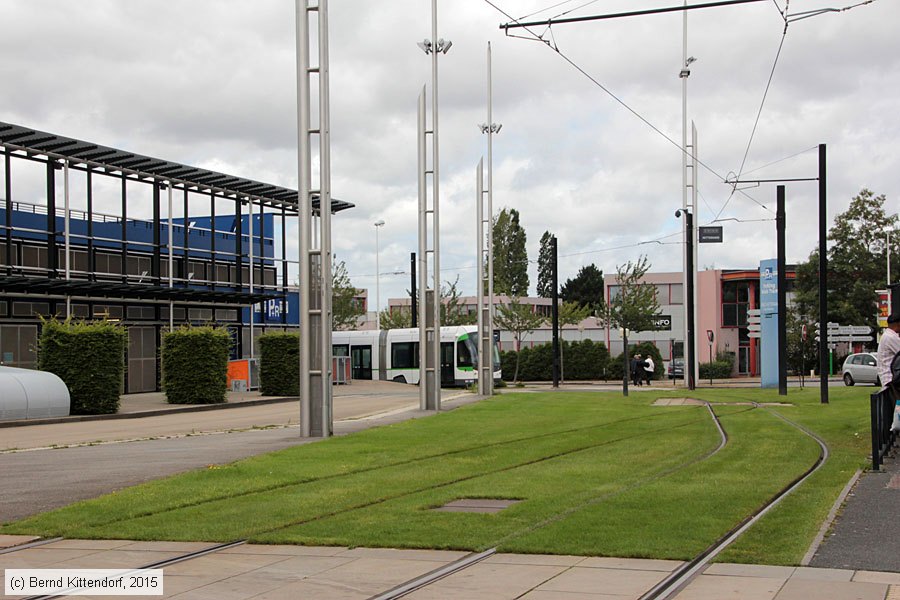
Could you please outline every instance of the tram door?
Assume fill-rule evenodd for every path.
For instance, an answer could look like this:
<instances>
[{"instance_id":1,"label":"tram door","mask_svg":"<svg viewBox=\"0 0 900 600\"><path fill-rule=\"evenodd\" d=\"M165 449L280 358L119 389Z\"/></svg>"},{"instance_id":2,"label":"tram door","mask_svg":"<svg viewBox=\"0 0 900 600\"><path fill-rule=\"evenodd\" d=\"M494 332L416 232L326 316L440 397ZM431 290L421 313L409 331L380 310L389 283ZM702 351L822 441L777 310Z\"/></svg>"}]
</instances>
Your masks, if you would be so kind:
<instances>
[{"instance_id":1,"label":"tram door","mask_svg":"<svg viewBox=\"0 0 900 600\"><path fill-rule=\"evenodd\" d=\"M351 350L350 354L351 358L352 379L363 380L372 380L372 350L371 346L351 346Z\"/></svg>"},{"instance_id":2,"label":"tram door","mask_svg":"<svg viewBox=\"0 0 900 600\"><path fill-rule=\"evenodd\" d=\"M451 386L455 384L454 344L451 342L442 342L440 354L441 372L441 386Z\"/></svg>"},{"instance_id":3,"label":"tram door","mask_svg":"<svg viewBox=\"0 0 900 600\"><path fill-rule=\"evenodd\" d=\"M128 327L129 342L128 347L128 366L127 377L128 381L127 392L131 393L152 392L157 390L156 364L157 354L156 327Z\"/></svg>"}]
</instances>

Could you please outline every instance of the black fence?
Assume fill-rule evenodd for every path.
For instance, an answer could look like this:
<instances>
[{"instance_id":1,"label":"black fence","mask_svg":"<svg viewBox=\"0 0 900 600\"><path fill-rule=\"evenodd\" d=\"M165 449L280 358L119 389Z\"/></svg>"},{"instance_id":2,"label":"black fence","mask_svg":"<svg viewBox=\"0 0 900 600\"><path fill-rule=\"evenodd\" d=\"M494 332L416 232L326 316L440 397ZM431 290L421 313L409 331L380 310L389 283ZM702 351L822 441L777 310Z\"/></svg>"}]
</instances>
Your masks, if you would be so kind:
<instances>
[{"instance_id":1,"label":"black fence","mask_svg":"<svg viewBox=\"0 0 900 600\"><path fill-rule=\"evenodd\" d=\"M872 448L872 460L873 470L878 470L885 456L892 448L897 438L897 433L891 430L895 408L894 394L890 388L870 396Z\"/></svg>"}]
</instances>

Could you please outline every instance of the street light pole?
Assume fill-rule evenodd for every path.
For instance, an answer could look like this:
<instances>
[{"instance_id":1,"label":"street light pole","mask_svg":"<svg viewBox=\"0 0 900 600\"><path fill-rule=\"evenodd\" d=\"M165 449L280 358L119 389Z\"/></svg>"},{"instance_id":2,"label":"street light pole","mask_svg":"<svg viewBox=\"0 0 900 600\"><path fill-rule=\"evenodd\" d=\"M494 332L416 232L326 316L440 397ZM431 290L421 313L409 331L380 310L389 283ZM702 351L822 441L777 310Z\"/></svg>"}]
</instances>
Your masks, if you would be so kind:
<instances>
[{"instance_id":1,"label":"street light pole","mask_svg":"<svg viewBox=\"0 0 900 600\"><path fill-rule=\"evenodd\" d=\"M379 228L385 225L384 220L380 219L374 223L375 231L376 257L376 330L380 330L380 274L379 251Z\"/></svg>"}]
</instances>

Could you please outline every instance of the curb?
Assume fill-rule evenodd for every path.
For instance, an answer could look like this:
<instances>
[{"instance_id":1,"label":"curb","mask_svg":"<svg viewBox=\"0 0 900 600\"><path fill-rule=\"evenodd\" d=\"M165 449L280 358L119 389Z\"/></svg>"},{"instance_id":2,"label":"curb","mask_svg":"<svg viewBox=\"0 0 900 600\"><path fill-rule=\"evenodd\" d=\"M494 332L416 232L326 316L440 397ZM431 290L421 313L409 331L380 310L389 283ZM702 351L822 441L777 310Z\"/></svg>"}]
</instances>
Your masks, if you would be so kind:
<instances>
[{"instance_id":1,"label":"curb","mask_svg":"<svg viewBox=\"0 0 900 600\"><path fill-rule=\"evenodd\" d=\"M182 408L167 408L127 413L120 413L101 415L86 415L11 421L0 421L0 429L6 428L75 422L128 419L158 416L173 414L211 411L297 401L298 397L280 397L243 401L244 402L198 405L193 405Z\"/></svg>"}]
</instances>

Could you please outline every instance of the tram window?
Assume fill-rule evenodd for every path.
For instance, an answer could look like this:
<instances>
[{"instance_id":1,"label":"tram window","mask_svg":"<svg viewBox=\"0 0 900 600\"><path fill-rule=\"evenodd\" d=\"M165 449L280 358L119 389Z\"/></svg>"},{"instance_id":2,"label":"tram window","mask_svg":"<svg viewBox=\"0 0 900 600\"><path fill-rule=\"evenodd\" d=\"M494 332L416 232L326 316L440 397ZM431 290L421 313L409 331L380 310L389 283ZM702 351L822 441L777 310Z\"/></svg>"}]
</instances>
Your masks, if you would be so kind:
<instances>
[{"instance_id":1,"label":"tram window","mask_svg":"<svg viewBox=\"0 0 900 600\"><path fill-rule=\"evenodd\" d=\"M391 345L391 367L397 369L403 369L418 368L418 344L413 342L398 342Z\"/></svg>"},{"instance_id":2,"label":"tram window","mask_svg":"<svg viewBox=\"0 0 900 600\"><path fill-rule=\"evenodd\" d=\"M472 354L469 347L465 341L457 341L457 367L469 367L473 366Z\"/></svg>"}]
</instances>

